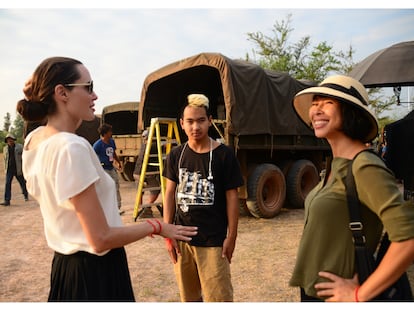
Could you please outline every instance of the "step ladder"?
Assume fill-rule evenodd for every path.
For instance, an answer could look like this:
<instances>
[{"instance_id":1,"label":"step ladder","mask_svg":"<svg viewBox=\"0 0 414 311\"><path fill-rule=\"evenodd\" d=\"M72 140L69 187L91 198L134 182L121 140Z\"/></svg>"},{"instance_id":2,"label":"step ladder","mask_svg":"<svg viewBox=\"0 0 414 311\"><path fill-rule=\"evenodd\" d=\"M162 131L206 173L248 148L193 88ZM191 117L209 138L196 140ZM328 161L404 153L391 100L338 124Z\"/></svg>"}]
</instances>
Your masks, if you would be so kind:
<instances>
[{"instance_id":1,"label":"step ladder","mask_svg":"<svg viewBox=\"0 0 414 311\"><path fill-rule=\"evenodd\" d=\"M150 126L140 175L134 208L133 216L135 221L144 212L145 208L157 205L162 209L162 203L141 204L142 198L145 191L157 190L161 190L162 198L162 202L164 201L166 182L163 176L164 162L166 155L170 152L173 145L180 145L181 143L176 119L170 118L152 118ZM161 186L159 187L144 187L145 181L145 176L159 174ZM157 150L157 154L151 154L151 147L154 139L156 139ZM147 172L148 165L158 167L158 171L153 171ZM163 126L164 134L166 126L166 136L161 136L161 126Z\"/></svg>"}]
</instances>

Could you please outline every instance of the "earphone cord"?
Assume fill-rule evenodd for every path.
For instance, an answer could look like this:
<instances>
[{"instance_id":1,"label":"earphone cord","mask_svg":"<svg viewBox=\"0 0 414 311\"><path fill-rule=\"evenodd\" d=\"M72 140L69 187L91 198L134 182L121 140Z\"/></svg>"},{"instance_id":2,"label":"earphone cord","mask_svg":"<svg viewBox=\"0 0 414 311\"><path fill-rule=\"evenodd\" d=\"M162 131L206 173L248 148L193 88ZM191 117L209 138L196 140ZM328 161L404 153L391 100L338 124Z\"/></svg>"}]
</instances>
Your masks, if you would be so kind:
<instances>
[{"instance_id":1,"label":"earphone cord","mask_svg":"<svg viewBox=\"0 0 414 311\"><path fill-rule=\"evenodd\" d=\"M210 143L209 160L209 169L208 180L212 180L213 179L212 172L212 151L213 153L212 146L212 140L213 139L209 138L210 139ZM185 150L187 146L188 142L186 142L180 154L180 156L178 164L178 169L180 169L181 165L181 161Z\"/></svg>"},{"instance_id":2,"label":"earphone cord","mask_svg":"<svg viewBox=\"0 0 414 311\"><path fill-rule=\"evenodd\" d=\"M185 150L187 146L188 142L186 142L180 154L180 156L178 164L178 168L180 171L182 157Z\"/></svg>"},{"instance_id":3,"label":"earphone cord","mask_svg":"<svg viewBox=\"0 0 414 311\"><path fill-rule=\"evenodd\" d=\"M209 156L210 154L209 161L209 171L208 180L212 180L213 179L211 166L212 164L212 140L210 137L210 152Z\"/></svg>"}]
</instances>

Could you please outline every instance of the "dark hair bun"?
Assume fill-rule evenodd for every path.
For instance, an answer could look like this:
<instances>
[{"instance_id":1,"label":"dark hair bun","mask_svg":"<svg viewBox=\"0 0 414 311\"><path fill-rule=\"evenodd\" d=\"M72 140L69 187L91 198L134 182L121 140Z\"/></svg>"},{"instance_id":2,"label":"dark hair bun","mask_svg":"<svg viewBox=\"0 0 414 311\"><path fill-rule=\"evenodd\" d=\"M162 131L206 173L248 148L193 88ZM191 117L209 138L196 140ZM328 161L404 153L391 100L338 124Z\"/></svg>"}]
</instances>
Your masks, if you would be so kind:
<instances>
[{"instance_id":1,"label":"dark hair bun","mask_svg":"<svg viewBox=\"0 0 414 311\"><path fill-rule=\"evenodd\" d=\"M24 120L29 121L40 121L44 120L47 115L48 111L48 105L44 103L36 102L32 102L25 99L23 99L17 102L17 112L22 116Z\"/></svg>"}]
</instances>

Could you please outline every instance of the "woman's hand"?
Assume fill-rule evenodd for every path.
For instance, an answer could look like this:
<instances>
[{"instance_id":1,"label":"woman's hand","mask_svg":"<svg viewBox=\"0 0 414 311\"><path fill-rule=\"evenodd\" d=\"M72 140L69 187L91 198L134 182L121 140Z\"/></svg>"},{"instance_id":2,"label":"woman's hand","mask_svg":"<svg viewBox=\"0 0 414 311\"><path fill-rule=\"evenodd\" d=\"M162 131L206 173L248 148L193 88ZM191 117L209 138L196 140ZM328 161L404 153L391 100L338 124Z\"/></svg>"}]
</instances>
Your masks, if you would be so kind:
<instances>
[{"instance_id":1,"label":"woman's hand","mask_svg":"<svg viewBox=\"0 0 414 311\"><path fill-rule=\"evenodd\" d=\"M162 225L161 229L159 233L161 236L175 240L189 241L192 239L191 237L196 235L197 233L198 227L192 226L187 226L177 225L166 223L162 223Z\"/></svg>"},{"instance_id":2,"label":"woman's hand","mask_svg":"<svg viewBox=\"0 0 414 311\"><path fill-rule=\"evenodd\" d=\"M363 284L360 289L356 290L358 286L358 280L356 275L351 279L345 279L328 272L319 272L319 276L331 281L323 282L316 284L317 295L323 298L327 297L325 301L368 301L376 297L393 284L408 268L412 263L414 259L414 239L412 238L407 240L399 242L391 242L389 248L376 269L367 279Z\"/></svg>"},{"instance_id":3,"label":"woman's hand","mask_svg":"<svg viewBox=\"0 0 414 311\"><path fill-rule=\"evenodd\" d=\"M355 291L358 286L359 287L357 274L356 273L352 279L346 279L338 276L332 273L321 271L318 275L331 281L316 283L315 288L317 291L317 295L323 299L328 302L356 302Z\"/></svg>"}]
</instances>

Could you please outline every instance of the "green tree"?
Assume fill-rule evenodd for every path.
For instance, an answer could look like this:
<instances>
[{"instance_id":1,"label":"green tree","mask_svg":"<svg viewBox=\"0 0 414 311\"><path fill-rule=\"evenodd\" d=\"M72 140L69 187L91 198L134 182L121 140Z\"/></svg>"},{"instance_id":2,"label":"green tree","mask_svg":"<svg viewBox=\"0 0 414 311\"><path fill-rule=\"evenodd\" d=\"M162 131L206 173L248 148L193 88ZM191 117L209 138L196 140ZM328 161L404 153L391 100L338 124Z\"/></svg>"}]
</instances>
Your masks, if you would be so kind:
<instances>
[{"instance_id":1,"label":"green tree","mask_svg":"<svg viewBox=\"0 0 414 311\"><path fill-rule=\"evenodd\" d=\"M11 124L11 117L10 113L7 112L5 117L4 118L4 124L3 129L5 132L9 132Z\"/></svg>"},{"instance_id":2,"label":"green tree","mask_svg":"<svg viewBox=\"0 0 414 311\"><path fill-rule=\"evenodd\" d=\"M287 73L296 79L320 82L328 76L332 74L348 74L356 64L353 59L355 51L351 45L346 52L340 51L335 51L334 48L325 41L319 43L311 48L311 40L310 36L305 36L295 43L291 44L289 41L290 34L295 30L291 27L291 14L289 14L285 20L275 22L271 31L271 35L266 35L259 31L248 33L248 40L252 41L255 45L253 52L253 62L266 69ZM396 102L396 98L383 96L382 89L368 89L370 96L370 105L378 117L384 112L388 111ZM251 57L248 53L245 60L250 61Z\"/></svg>"},{"instance_id":3,"label":"green tree","mask_svg":"<svg viewBox=\"0 0 414 311\"><path fill-rule=\"evenodd\" d=\"M4 152L3 151L3 147L5 146L5 142L4 141L7 134L8 133L4 131L0 131L0 153Z\"/></svg>"},{"instance_id":4,"label":"green tree","mask_svg":"<svg viewBox=\"0 0 414 311\"><path fill-rule=\"evenodd\" d=\"M368 88L368 93L370 101L370 105L376 116L380 119L384 119L385 123L388 119L391 123L393 118L387 117L380 118L380 117L383 113L388 111L391 110L392 106L396 104L397 104L397 100L395 96L385 97L384 98L383 93L381 88L370 88L369 90Z\"/></svg>"},{"instance_id":5,"label":"green tree","mask_svg":"<svg viewBox=\"0 0 414 311\"><path fill-rule=\"evenodd\" d=\"M352 59L354 52L351 45L347 52L337 52L326 42L321 42L311 49L311 39L309 35L302 38L297 42L292 44L289 43L289 38L294 29L290 27L291 21L291 14L288 14L287 19L280 22L276 21L271 31L272 35L266 35L259 31L258 32L248 33L248 39L256 45L256 49L253 50L254 55L260 56L255 62L264 68L287 73L297 79L304 79L319 82L332 72L348 72L352 67ZM252 58L247 54L248 59Z\"/></svg>"},{"instance_id":6,"label":"green tree","mask_svg":"<svg viewBox=\"0 0 414 311\"><path fill-rule=\"evenodd\" d=\"M17 139L18 142L20 143L24 142L23 141L24 121L20 114L17 114L17 115L13 122L13 126L10 131Z\"/></svg>"}]
</instances>

